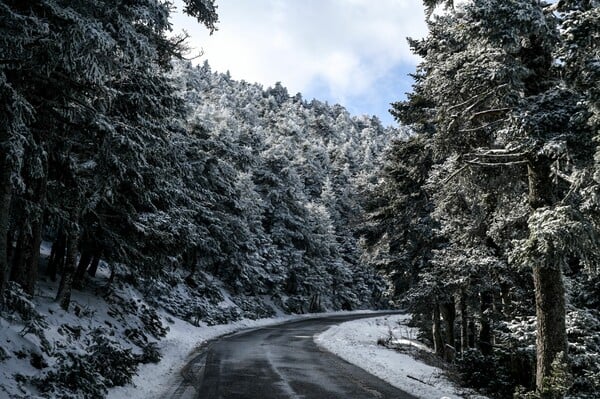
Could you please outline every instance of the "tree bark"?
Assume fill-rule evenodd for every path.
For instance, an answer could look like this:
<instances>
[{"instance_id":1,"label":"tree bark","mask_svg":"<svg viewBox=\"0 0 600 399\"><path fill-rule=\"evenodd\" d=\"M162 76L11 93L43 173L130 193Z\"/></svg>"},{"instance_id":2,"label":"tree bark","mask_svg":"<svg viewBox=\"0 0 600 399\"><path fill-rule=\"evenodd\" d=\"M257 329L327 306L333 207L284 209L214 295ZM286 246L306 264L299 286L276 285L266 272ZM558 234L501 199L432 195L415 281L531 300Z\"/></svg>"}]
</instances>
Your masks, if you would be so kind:
<instances>
[{"instance_id":1,"label":"tree bark","mask_svg":"<svg viewBox=\"0 0 600 399\"><path fill-rule=\"evenodd\" d=\"M550 376L551 371L551 364L559 353L567 354L567 343L565 315L565 292L561 269L558 265L549 264L542 267L533 267L533 274L537 323L536 334L536 386L538 390L542 389L544 380ZM551 159L541 156L529 161L528 168L529 198L530 206L535 209L553 204L553 192L550 174Z\"/></svg>"},{"instance_id":2,"label":"tree bark","mask_svg":"<svg viewBox=\"0 0 600 399\"><path fill-rule=\"evenodd\" d=\"M12 263L11 279L19 284L28 294L34 294L37 277L43 220L46 201L47 169L47 155L41 146L28 147L25 159L25 183L27 190L21 195L25 205L22 210L23 214L19 219L17 246Z\"/></svg>"},{"instance_id":3,"label":"tree bark","mask_svg":"<svg viewBox=\"0 0 600 399\"><path fill-rule=\"evenodd\" d=\"M469 347L468 342L468 318L466 301L464 289L460 293L459 305L461 321L461 334L460 338L461 340L460 345L461 349L461 353L465 353Z\"/></svg>"},{"instance_id":4,"label":"tree bark","mask_svg":"<svg viewBox=\"0 0 600 399\"><path fill-rule=\"evenodd\" d=\"M66 242L66 236L62 227L61 227L55 240L53 244L50 257L48 263L46 271L46 275L50 277L52 281L56 281L56 276L58 269L62 270L64 267L65 250Z\"/></svg>"},{"instance_id":5,"label":"tree bark","mask_svg":"<svg viewBox=\"0 0 600 399\"><path fill-rule=\"evenodd\" d=\"M450 346L455 347L454 336L455 338L454 325L456 318L456 311L454 302L448 302L440 304L441 315L444 321L445 331L445 343Z\"/></svg>"},{"instance_id":6,"label":"tree bark","mask_svg":"<svg viewBox=\"0 0 600 399\"><path fill-rule=\"evenodd\" d=\"M442 336L441 329L440 311L438 303L436 302L433 307L432 322L432 331L434 347L435 354L441 357L444 355L444 344Z\"/></svg>"},{"instance_id":7,"label":"tree bark","mask_svg":"<svg viewBox=\"0 0 600 399\"><path fill-rule=\"evenodd\" d=\"M82 246L81 255L77 267L74 278L73 286L76 288L80 288L83 286L83 282L86 270L88 269L93 258L92 251L88 249L83 249Z\"/></svg>"},{"instance_id":8,"label":"tree bark","mask_svg":"<svg viewBox=\"0 0 600 399\"><path fill-rule=\"evenodd\" d=\"M560 352L567 354L567 343L565 313L565 294L562 276L562 272L559 267L534 267L533 272L537 321L536 350L536 388L541 389L545 378L550 376L552 370L550 366Z\"/></svg>"},{"instance_id":9,"label":"tree bark","mask_svg":"<svg viewBox=\"0 0 600 399\"><path fill-rule=\"evenodd\" d=\"M468 322L467 333L468 343L468 347L471 348L475 348L476 344L476 329L475 322L471 318Z\"/></svg>"},{"instance_id":10,"label":"tree bark","mask_svg":"<svg viewBox=\"0 0 600 399\"><path fill-rule=\"evenodd\" d=\"M21 285L24 279L25 258L27 257L26 251L30 246L27 241L29 240L29 236L25 232L26 226L22 225L17 229L18 233L18 237L16 243L16 249L14 255L10 261L10 281L14 281Z\"/></svg>"},{"instance_id":11,"label":"tree bark","mask_svg":"<svg viewBox=\"0 0 600 399\"><path fill-rule=\"evenodd\" d=\"M31 225L31 233L30 248L28 252L28 256L25 260L24 281L22 285L26 292L33 295L34 293L38 275L38 270L40 254L40 248L42 240L42 234L44 214L46 207L47 181L48 175L48 162L46 152L38 147L39 155L43 167L41 176L37 176L32 182L33 194L32 200L36 201L38 206L33 215Z\"/></svg>"},{"instance_id":12,"label":"tree bark","mask_svg":"<svg viewBox=\"0 0 600 399\"><path fill-rule=\"evenodd\" d=\"M491 309L492 305L493 297L490 292L482 292L480 295L480 306L481 328L479 332L479 340L478 342L479 348L483 354L487 356L492 354L492 335L490 322L489 317L486 313Z\"/></svg>"},{"instance_id":13,"label":"tree bark","mask_svg":"<svg viewBox=\"0 0 600 399\"><path fill-rule=\"evenodd\" d=\"M88 270L87 271L89 276L94 277L95 277L99 265L100 257L100 252L99 252L95 254Z\"/></svg>"},{"instance_id":14,"label":"tree bark","mask_svg":"<svg viewBox=\"0 0 600 399\"><path fill-rule=\"evenodd\" d=\"M77 227L74 223L67 228L66 247L66 258L65 265L62 272L59 288L57 293L56 300L64 310L68 310L71 298L72 287L77 261L77 244L78 238Z\"/></svg>"}]
</instances>

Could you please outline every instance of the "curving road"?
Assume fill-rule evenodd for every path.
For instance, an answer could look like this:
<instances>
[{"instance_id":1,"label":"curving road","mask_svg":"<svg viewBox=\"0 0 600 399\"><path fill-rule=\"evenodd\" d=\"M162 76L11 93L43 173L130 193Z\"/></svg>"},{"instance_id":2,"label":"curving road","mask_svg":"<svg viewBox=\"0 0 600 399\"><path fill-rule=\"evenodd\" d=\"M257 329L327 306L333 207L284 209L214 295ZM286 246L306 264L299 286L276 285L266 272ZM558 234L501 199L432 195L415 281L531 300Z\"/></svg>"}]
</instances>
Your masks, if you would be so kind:
<instances>
[{"instance_id":1,"label":"curving road","mask_svg":"<svg viewBox=\"0 0 600 399\"><path fill-rule=\"evenodd\" d=\"M378 398L410 399L414 397L390 385L382 380L320 348L313 341L312 336L327 329L331 325L354 319L377 316L373 314L349 315L323 317L292 322L240 332L209 343L182 371L182 378L167 397L174 399L301 399L327 399L331 398L356 399Z\"/></svg>"}]
</instances>

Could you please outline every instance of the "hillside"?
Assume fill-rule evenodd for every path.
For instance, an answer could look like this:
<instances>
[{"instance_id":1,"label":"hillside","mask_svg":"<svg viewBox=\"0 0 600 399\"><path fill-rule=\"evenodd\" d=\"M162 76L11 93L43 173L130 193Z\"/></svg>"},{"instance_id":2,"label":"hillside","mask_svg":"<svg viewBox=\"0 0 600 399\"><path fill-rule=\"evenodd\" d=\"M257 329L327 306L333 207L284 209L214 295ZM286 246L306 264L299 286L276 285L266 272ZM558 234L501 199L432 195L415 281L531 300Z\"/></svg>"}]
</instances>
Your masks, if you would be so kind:
<instances>
[{"instance_id":1,"label":"hillside","mask_svg":"<svg viewBox=\"0 0 600 399\"><path fill-rule=\"evenodd\" d=\"M41 231L43 241L34 295L29 295L15 282L10 283L2 316L2 388L10 397L48 396L102 397L108 388L129 382L139 364L159 361L161 355L157 344L170 328L168 320L177 318L198 326L296 313L375 308L386 303L384 280L361 262L362 253L355 230L362 217L361 192L373 184L374 172L385 142L403 135L402 131L382 127L377 118L353 117L342 107L290 96L280 83L271 88L231 80L228 75L212 72L207 64L197 67L177 62L170 74L181 109L180 117L170 119L169 136L159 143L147 144L143 174L152 172L153 185L143 186L143 195L152 197L144 207L130 209L124 224L108 223L116 215L104 214L124 207L116 201L131 201L130 186L136 180L124 180L111 195L113 208L102 207L91 193L84 196L86 216L82 218L78 253L70 302L66 308L53 300L67 276L65 227L60 218L47 217ZM109 177L103 153L95 153L79 158L74 172L96 183ZM19 247L19 226L14 219L14 248Z\"/></svg>"}]
</instances>

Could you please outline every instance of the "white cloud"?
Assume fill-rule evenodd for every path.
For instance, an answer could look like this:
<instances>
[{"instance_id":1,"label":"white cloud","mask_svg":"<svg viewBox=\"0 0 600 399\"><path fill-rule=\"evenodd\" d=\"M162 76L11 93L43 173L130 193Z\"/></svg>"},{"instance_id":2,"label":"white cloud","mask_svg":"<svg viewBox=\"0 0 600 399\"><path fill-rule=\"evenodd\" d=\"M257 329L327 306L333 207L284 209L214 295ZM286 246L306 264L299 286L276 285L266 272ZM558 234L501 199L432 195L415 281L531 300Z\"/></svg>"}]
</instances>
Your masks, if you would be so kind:
<instances>
[{"instance_id":1,"label":"white cloud","mask_svg":"<svg viewBox=\"0 0 600 399\"><path fill-rule=\"evenodd\" d=\"M358 96L373 96L369 91L375 82L402 64L409 66L416 64L417 58L410 53L406 40L407 36L422 37L426 31L421 0L221 0L217 2L220 20L219 29L211 37L204 28L191 19L178 15L173 18L175 31L185 30L193 36L189 44L198 49L203 49L204 55L199 62L207 58L213 69L224 72L229 70L233 78L270 85L280 80L292 93L304 92L309 88L320 84L333 98L343 103L343 99Z\"/></svg>"}]
</instances>

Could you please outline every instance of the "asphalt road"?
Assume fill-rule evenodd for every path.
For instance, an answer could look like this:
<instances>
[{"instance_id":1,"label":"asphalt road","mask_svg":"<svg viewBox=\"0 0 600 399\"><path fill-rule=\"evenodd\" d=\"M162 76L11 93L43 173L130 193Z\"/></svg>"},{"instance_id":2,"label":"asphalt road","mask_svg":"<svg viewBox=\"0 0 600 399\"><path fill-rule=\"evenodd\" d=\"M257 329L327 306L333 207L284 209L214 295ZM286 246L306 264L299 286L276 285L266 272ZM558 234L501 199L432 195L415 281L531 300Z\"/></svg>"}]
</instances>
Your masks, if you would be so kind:
<instances>
[{"instance_id":1,"label":"asphalt road","mask_svg":"<svg viewBox=\"0 0 600 399\"><path fill-rule=\"evenodd\" d=\"M345 315L302 320L240 332L212 342L183 369L181 380L167 397L174 399L289 399L331 399L335 398L352 399L393 399L410 399L414 397L390 385L382 380L320 348L313 341L312 336L323 331L332 325L353 319L376 316L375 315Z\"/></svg>"}]
</instances>

